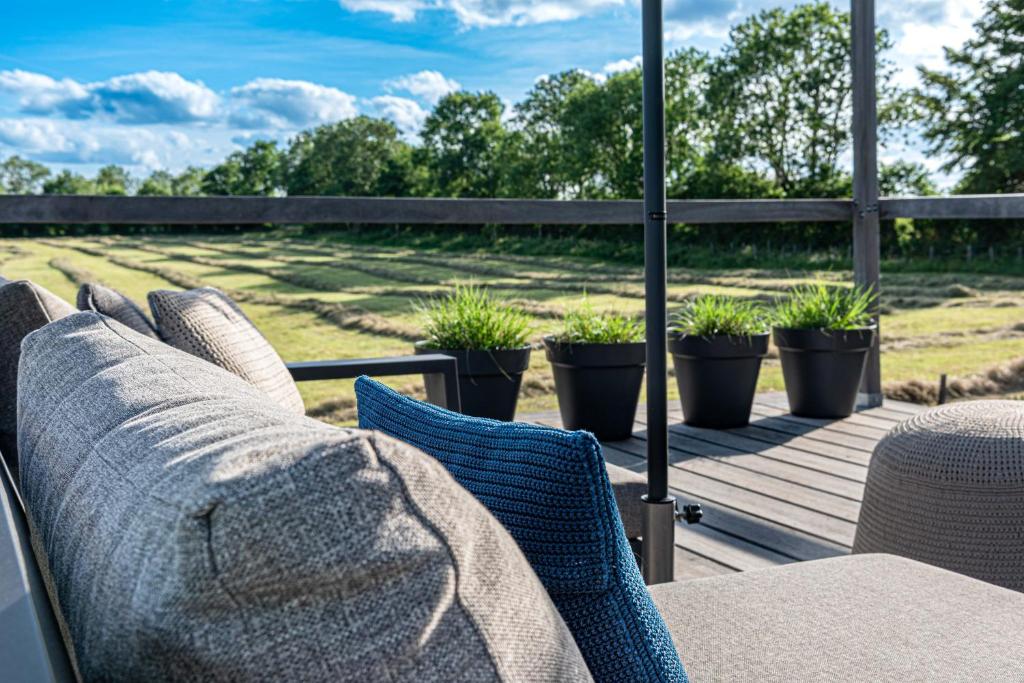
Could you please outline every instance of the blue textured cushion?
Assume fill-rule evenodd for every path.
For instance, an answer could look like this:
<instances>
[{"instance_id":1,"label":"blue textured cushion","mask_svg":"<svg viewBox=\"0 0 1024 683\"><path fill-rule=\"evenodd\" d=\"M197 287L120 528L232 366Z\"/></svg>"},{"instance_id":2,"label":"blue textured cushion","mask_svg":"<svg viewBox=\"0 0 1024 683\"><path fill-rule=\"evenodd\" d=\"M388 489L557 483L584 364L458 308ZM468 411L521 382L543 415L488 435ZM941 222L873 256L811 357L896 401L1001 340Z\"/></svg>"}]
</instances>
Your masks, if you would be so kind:
<instances>
[{"instance_id":1,"label":"blue textured cushion","mask_svg":"<svg viewBox=\"0 0 1024 683\"><path fill-rule=\"evenodd\" d=\"M356 381L360 428L377 430L411 444L439 460L459 482L472 493L501 521L518 543L568 625L596 681L686 681L686 675L664 621L649 597L625 535L597 439L587 432L569 432L540 426L469 417L406 397L364 376Z\"/></svg>"}]
</instances>

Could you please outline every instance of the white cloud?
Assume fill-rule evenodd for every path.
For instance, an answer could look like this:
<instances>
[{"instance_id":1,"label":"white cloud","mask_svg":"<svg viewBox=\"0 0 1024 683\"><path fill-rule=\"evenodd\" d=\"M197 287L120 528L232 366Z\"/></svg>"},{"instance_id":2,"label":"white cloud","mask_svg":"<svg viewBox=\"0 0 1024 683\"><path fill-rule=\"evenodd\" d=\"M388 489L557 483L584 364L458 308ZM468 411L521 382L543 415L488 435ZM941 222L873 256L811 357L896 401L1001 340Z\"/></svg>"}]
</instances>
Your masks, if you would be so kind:
<instances>
[{"instance_id":1,"label":"white cloud","mask_svg":"<svg viewBox=\"0 0 1024 683\"><path fill-rule=\"evenodd\" d=\"M433 3L416 0L340 0L340 4L347 9L354 12L370 11L384 13L390 15L395 22L409 22L415 19L416 13L421 10L433 7Z\"/></svg>"},{"instance_id":2,"label":"white cloud","mask_svg":"<svg viewBox=\"0 0 1024 683\"><path fill-rule=\"evenodd\" d=\"M385 87L388 91L397 90L407 92L424 100L431 105L435 104L445 95L457 91L461 88L461 84L453 79L448 78L438 71L424 70L417 73L403 76L386 82Z\"/></svg>"},{"instance_id":3,"label":"white cloud","mask_svg":"<svg viewBox=\"0 0 1024 683\"><path fill-rule=\"evenodd\" d=\"M216 116L219 108L219 96L200 82L188 80L173 72L149 71L119 76L103 81L82 84L70 79L56 80L46 75L18 70L0 72L0 91L14 94L23 113L40 115L59 115L69 118L95 118L128 124L166 123L204 120Z\"/></svg>"},{"instance_id":4,"label":"white cloud","mask_svg":"<svg viewBox=\"0 0 1024 683\"><path fill-rule=\"evenodd\" d=\"M631 58L617 60L605 64L602 68L601 72L606 75L627 71L640 67L642 64L642 58L639 54Z\"/></svg>"},{"instance_id":5,"label":"white cloud","mask_svg":"<svg viewBox=\"0 0 1024 683\"><path fill-rule=\"evenodd\" d=\"M407 139L414 139L418 134L428 114L416 101L406 98L390 95L385 95L372 98L369 103L381 117L389 119L394 123Z\"/></svg>"},{"instance_id":6,"label":"white cloud","mask_svg":"<svg viewBox=\"0 0 1024 683\"><path fill-rule=\"evenodd\" d=\"M19 70L0 71L0 91L14 94L18 100L18 105L23 111L31 113L45 113L59 107L62 102L85 100L89 95L85 87L71 79L55 80L47 75Z\"/></svg>"},{"instance_id":7,"label":"white cloud","mask_svg":"<svg viewBox=\"0 0 1024 683\"><path fill-rule=\"evenodd\" d=\"M453 13L462 27L484 27L510 25L518 26L576 19L612 7L626 5L624 0L405 0L340 0L340 4L351 11L374 11L390 15L394 21L405 22L414 20L418 12L426 10L441 10Z\"/></svg>"},{"instance_id":8,"label":"white cloud","mask_svg":"<svg viewBox=\"0 0 1024 683\"><path fill-rule=\"evenodd\" d=\"M717 41L724 40L729 34L730 22L728 18L723 17L720 21L709 20L695 21L666 21L665 42L667 47L677 47L690 44L698 39Z\"/></svg>"},{"instance_id":9,"label":"white cloud","mask_svg":"<svg viewBox=\"0 0 1024 683\"><path fill-rule=\"evenodd\" d=\"M880 12L880 23L889 28L894 45L891 55L898 69L897 80L900 85L913 85L917 83L916 65L922 65L933 69L945 66L943 47L959 48L968 39L976 35L973 25L981 16L984 10L984 0L906 0Z\"/></svg>"},{"instance_id":10,"label":"white cloud","mask_svg":"<svg viewBox=\"0 0 1024 683\"><path fill-rule=\"evenodd\" d=\"M338 89L305 81L270 78L260 78L230 90L232 112L230 122L242 128L273 129L296 129L333 122L357 115L356 98Z\"/></svg>"},{"instance_id":11,"label":"white cloud","mask_svg":"<svg viewBox=\"0 0 1024 683\"><path fill-rule=\"evenodd\" d=\"M188 154L193 148L192 140L181 132L169 129L137 127L99 126L78 121L58 121L36 118L0 119L0 146L6 146L19 153L44 162L67 164L102 164L115 163L148 169L183 166Z\"/></svg>"}]
</instances>

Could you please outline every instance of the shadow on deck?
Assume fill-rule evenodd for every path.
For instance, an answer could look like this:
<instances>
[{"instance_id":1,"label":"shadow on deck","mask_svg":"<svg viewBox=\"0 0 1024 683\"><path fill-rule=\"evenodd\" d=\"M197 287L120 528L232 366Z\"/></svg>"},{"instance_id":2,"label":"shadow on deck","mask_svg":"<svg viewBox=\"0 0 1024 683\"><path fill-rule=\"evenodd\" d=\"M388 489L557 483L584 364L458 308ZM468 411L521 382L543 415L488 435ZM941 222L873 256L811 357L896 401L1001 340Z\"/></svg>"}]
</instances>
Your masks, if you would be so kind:
<instances>
[{"instance_id":1,"label":"shadow on deck","mask_svg":"<svg viewBox=\"0 0 1024 683\"><path fill-rule=\"evenodd\" d=\"M894 424L925 409L917 405L887 400L884 407L860 412L841 420L819 420L789 415L784 393L766 393L757 395L749 427L720 431L684 426L678 404L670 405L670 463L669 484L680 503L699 502L706 511L701 525L677 525L676 580L694 578L850 553L868 464L873 447ZM646 472L646 413L641 405L631 439L603 443L606 460L640 473ZM521 416L525 420L561 427L558 411Z\"/></svg>"}]
</instances>

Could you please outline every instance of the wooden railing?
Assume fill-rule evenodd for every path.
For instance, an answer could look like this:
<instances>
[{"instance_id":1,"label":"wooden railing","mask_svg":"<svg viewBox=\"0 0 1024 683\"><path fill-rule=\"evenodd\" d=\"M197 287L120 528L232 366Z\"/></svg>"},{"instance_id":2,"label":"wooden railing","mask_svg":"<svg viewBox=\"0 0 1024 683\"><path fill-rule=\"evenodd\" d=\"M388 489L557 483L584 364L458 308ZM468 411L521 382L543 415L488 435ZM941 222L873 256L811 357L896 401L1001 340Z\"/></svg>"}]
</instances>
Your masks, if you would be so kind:
<instances>
[{"instance_id":1,"label":"wooden railing","mask_svg":"<svg viewBox=\"0 0 1024 683\"><path fill-rule=\"evenodd\" d=\"M568 200L315 197L156 197L32 195L0 195L0 224L50 225L71 224L150 225L322 224L396 224L595 225L643 225L642 203L638 200ZM851 222L858 208L850 199L796 199L788 200L669 200L668 219L669 223L714 224L805 222ZM925 219L1024 219L1024 194L880 198L877 208L880 219L910 218Z\"/></svg>"}]
</instances>

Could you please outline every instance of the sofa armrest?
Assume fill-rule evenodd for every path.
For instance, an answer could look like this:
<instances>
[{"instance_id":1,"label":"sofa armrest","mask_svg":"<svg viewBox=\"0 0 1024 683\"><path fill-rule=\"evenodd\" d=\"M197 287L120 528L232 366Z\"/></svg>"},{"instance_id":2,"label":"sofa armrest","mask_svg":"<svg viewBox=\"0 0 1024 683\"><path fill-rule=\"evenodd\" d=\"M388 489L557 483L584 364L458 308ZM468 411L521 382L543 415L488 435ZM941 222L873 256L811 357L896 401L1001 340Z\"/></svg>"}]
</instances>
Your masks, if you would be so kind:
<instances>
[{"instance_id":1,"label":"sofa armrest","mask_svg":"<svg viewBox=\"0 0 1024 683\"><path fill-rule=\"evenodd\" d=\"M640 497L647 493L647 482L644 476L610 463L606 463L606 467L625 530L627 538L634 539L642 537L642 524L643 504Z\"/></svg>"},{"instance_id":2,"label":"sofa armrest","mask_svg":"<svg viewBox=\"0 0 1024 683\"><path fill-rule=\"evenodd\" d=\"M332 360L288 363L287 367L296 382L344 379L352 379L362 375L375 376L392 376L422 374L428 378L433 375L442 378L440 384L444 389L444 399L439 405L450 410L459 411L461 407L458 384L457 360L453 357L441 354L424 354L377 358Z\"/></svg>"},{"instance_id":3,"label":"sofa armrest","mask_svg":"<svg viewBox=\"0 0 1024 683\"><path fill-rule=\"evenodd\" d=\"M31 549L24 512L6 466L0 458L0 607L0 657L3 681L74 681L70 664L42 577Z\"/></svg>"}]
</instances>

